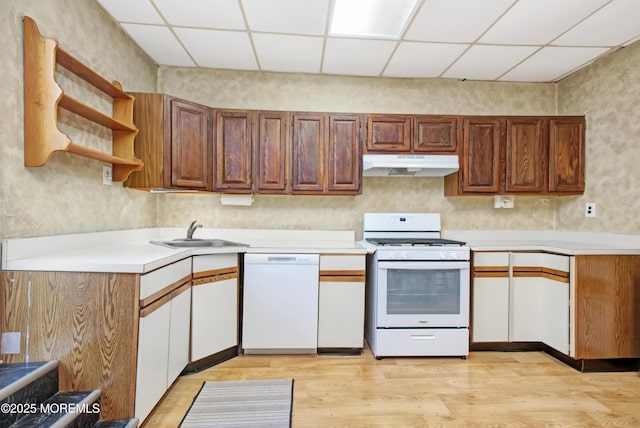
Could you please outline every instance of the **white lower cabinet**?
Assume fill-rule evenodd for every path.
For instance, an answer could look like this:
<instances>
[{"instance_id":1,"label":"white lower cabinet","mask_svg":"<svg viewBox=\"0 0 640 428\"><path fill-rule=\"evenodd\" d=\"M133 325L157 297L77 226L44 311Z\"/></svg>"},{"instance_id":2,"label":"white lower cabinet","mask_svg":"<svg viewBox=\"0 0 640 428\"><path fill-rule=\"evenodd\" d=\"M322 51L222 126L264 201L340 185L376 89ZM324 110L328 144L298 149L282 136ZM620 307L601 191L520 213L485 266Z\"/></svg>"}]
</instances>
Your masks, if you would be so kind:
<instances>
[{"instance_id":1,"label":"white lower cabinet","mask_svg":"<svg viewBox=\"0 0 640 428\"><path fill-rule=\"evenodd\" d=\"M171 303L171 316L169 332L169 355L167 367L167 388L171 385L189 362L190 324L191 296L192 290L190 286L182 288L172 296Z\"/></svg>"},{"instance_id":2,"label":"white lower cabinet","mask_svg":"<svg viewBox=\"0 0 640 428\"><path fill-rule=\"evenodd\" d=\"M140 421L144 421L172 383L188 363L189 349L191 297L191 262L190 257L142 276L140 280L140 291L141 308L139 315L135 415Z\"/></svg>"},{"instance_id":3,"label":"white lower cabinet","mask_svg":"<svg viewBox=\"0 0 640 428\"><path fill-rule=\"evenodd\" d=\"M540 325L541 323L541 277L512 277L510 281L509 332L509 341L518 342L523 342L540 341L541 335Z\"/></svg>"},{"instance_id":4,"label":"white lower cabinet","mask_svg":"<svg viewBox=\"0 0 640 428\"><path fill-rule=\"evenodd\" d=\"M476 252L474 257L472 342L542 342L565 354L569 354L569 327L570 297L569 285L570 269L570 256L540 252Z\"/></svg>"},{"instance_id":5,"label":"white lower cabinet","mask_svg":"<svg viewBox=\"0 0 640 428\"><path fill-rule=\"evenodd\" d=\"M232 347L238 345L238 303L239 299L238 280L238 263L236 254L221 254L217 255L193 256L193 268L194 276L192 292L192 302L191 361L196 361Z\"/></svg>"},{"instance_id":6,"label":"white lower cabinet","mask_svg":"<svg viewBox=\"0 0 640 428\"><path fill-rule=\"evenodd\" d=\"M320 259L320 275L318 313L318 348L362 348L364 343L365 277L366 258L364 254L352 255L329 255L321 254Z\"/></svg>"},{"instance_id":7,"label":"white lower cabinet","mask_svg":"<svg viewBox=\"0 0 640 428\"><path fill-rule=\"evenodd\" d=\"M495 277L491 278L479 277L474 277L473 299L472 334L474 342L505 342L509 340L509 316L510 312L509 295L509 277Z\"/></svg>"},{"instance_id":8,"label":"white lower cabinet","mask_svg":"<svg viewBox=\"0 0 640 428\"><path fill-rule=\"evenodd\" d=\"M139 322L138 353L135 415L142 423L168 388L167 379L170 322L171 318L171 302L167 302L149 314L140 318Z\"/></svg>"},{"instance_id":9,"label":"white lower cabinet","mask_svg":"<svg viewBox=\"0 0 640 428\"><path fill-rule=\"evenodd\" d=\"M570 289L569 282L564 280L544 279L541 289L541 304L544 315L541 321L541 332L542 342L563 353L569 355L570 339Z\"/></svg>"}]
</instances>

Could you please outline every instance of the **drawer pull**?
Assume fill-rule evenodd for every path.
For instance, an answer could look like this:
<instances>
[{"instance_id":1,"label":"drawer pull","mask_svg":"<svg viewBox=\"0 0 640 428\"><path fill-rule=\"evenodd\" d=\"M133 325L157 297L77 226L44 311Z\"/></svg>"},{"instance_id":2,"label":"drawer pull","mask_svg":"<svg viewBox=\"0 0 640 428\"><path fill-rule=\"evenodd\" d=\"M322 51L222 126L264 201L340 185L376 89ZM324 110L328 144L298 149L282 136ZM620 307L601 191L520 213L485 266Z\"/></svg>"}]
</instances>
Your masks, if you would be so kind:
<instances>
[{"instance_id":1,"label":"drawer pull","mask_svg":"<svg viewBox=\"0 0 640 428\"><path fill-rule=\"evenodd\" d=\"M411 336L412 340L435 340L437 336L433 335L413 335Z\"/></svg>"}]
</instances>

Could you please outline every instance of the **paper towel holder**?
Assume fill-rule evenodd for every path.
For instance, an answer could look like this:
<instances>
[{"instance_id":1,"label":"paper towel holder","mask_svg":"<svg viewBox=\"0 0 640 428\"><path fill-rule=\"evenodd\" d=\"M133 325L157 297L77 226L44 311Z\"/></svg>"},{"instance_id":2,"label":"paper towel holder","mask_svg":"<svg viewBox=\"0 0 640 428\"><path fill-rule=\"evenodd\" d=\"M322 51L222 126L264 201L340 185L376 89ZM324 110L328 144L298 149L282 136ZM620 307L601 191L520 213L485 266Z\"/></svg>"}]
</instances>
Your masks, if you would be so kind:
<instances>
[{"instance_id":1,"label":"paper towel holder","mask_svg":"<svg viewBox=\"0 0 640 428\"><path fill-rule=\"evenodd\" d=\"M254 201L253 194L221 194L220 201L222 205L247 206L251 206Z\"/></svg>"}]
</instances>

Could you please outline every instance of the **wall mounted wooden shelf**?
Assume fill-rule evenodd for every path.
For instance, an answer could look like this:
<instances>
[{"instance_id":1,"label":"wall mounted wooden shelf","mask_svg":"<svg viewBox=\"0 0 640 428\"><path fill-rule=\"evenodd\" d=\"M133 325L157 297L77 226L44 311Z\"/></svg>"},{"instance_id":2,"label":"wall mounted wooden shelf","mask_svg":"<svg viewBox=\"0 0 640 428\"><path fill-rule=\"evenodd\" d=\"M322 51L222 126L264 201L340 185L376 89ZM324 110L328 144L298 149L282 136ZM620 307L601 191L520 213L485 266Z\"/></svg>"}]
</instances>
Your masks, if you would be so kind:
<instances>
[{"instance_id":1,"label":"wall mounted wooden shelf","mask_svg":"<svg viewBox=\"0 0 640 428\"><path fill-rule=\"evenodd\" d=\"M143 162L134 155L134 140L138 132L133 122L133 106L136 99L123 91L118 81L110 82L82 63L58 46L57 41L41 36L34 19L24 16L24 134L25 166L36 167L44 165L55 151L64 151L113 164L113 181L122 182L134 171L142 170ZM62 108L100 125L112 130L112 153L110 154L74 143L69 136L58 128L58 108ZM113 115L110 116L66 94L56 81L56 65L61 66L95 87L113 99Z\"/></svg>"}]
</instances>

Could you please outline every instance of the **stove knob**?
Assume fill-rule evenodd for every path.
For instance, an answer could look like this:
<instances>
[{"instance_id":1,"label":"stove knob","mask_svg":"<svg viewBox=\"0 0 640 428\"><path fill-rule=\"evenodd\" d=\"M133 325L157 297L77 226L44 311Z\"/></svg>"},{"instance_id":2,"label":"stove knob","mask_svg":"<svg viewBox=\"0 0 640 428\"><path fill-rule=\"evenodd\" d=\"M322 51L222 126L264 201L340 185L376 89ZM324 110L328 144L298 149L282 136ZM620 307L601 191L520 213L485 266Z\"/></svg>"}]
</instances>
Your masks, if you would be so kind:
<instances>
[{"instance_id":1,"label":"stove knob","mask_svg":"<svg viewBox=\"0 0 640 428\"><path fill-rule=\"evenodd\" d=\"M447 257L447 256L446 252L441 252L440 251L439 256L441 260L445 260Z\"/></svg>"},{"instance_id":2,"label":"stove knob","mask_svg":"<svg viewBox=\"0 0 640 428\"><path fill-rule=\"evenodd\" d=\"M454 252L449 252L450 256L449 258L453 260L457 260L458 258L458 254Z\"/></svg>"}]
</instances>

